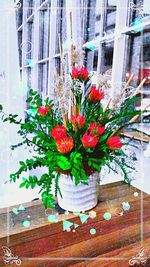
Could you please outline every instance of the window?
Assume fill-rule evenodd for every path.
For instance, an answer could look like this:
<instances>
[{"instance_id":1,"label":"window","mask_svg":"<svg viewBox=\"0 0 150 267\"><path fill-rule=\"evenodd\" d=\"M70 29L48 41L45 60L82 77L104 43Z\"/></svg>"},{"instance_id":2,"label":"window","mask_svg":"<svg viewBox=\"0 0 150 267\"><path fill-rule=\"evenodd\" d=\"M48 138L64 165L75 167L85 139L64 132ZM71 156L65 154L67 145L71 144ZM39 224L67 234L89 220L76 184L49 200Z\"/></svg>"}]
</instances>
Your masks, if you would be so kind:
<instances>
[{"instance_id":1,"label":"window","mask_svg":"<svg viewBox=\"0 0 150 267\"><path fill-rule=\"evenodd\" d=\"M55 50L55 56L54 54L55 60L55 66L57 70L58 73L60 73L60 41L61 43L61 44L64 49L67 48L67 37L66 20L66 11L64 7L65 3L65 1L64 0L62 1L60 0L58 4L57 15L58 20L57 18L56 32L56 38L55 43L56 41Z\"/></svg>"},{"instance_id":2,"label":"window","mask_svg":"<svg viewBox=\"0 0 150 267\"><path fill-rule=\"evenodd\" d=\"M35 1L36 0L27 0L27 18L28 18L34 13Z\"/></svg>"},{"instance_id":3,"label":"window","mask_svg":"<svg viewBox=\"0 0 150 267\"><path fill-rule=\"evenodd\" d=\"M42 6L39 11L39 60L41 60L49 57L49 46L50 28L50 5L49 3L47 4Z\"/></svg>"},{"instance_id":4,"label":"window","mask_svg":"<svg viewBox=\"0 0 150 267\"><path fill-rule=\"evenodd\" d=\"M51 0L41 0L37 1L33 0L27 0L22 3L22 7L17 10L17 21L20 67L22 71L22 76L27 78L27 84L38 90L43 94L50 93L51 88L51 84L48 83L54 79L54 75L50 72L49 67L53 66L52 68L56 67L59 74L60 72L60 54L59 39L61 39L63 48L68 48L67 31L67 20L66 16L67 12L67 0L58 0L57 3L56 14L57 18L56 21L49 21L54 11L51 7ZM103 74L108 70L112 69L113 65L114 45L114 33L116 25L117 3L115 0L102 1L98 0L93 1L87 0L82 0L77 8L81 12L82 16L80 16L81 30L78 36L83 42L83 43L90 42L91 47L85 49L86 59L84 63L88 70L92 70L97 71ZM132 85L136 86L140 80L140 72L146 74L149 67L149 32L148 27L144 30L144 35L143 39L144 43L144 50L143 59L140 58L142 44L140 44L140 33L124 34L126 42L124 65L122 68L122 81L126 81L128 73L134 72L136 74ZM139 11L133 10L128 10L130 11L126 20L126 26L130 26L134 19L140 16ZM144 86L145 90L144 95L149 96L149 86L148 82ZM53 44L50 39L53 29L55 30L54 38L52 35ZM144 62L143 70L138 66L142 63L142 59ZM143 2L137 0L138 5ZM65 59L68 60L66 51ZM54 65L50 64L54 61ZM75 8L71 11L74 12ZM30 70L25 71L29 68Z\"/></svg>"},{"instance_id":5,"label":"window","mask_svg":"<svg viewBox=\"0 0 150 267\"><path fill-rule=\"evenodd\" d=\"M48 84L48 71L49 65L48 60L47 62L41 63L38 64L38 88L40 93L42 97L45 97L47 95L48 91L47 92Z\"/></svg>"},{"instance_id":6,"label":"window","mask_svg":"<svg viewBox=\"0 0 150 267\"><path fill-rule=\"evenodd\" d=\"M23 0L20 0L21 6L20 8L16 9L16 20L17 28L18 28L22 25L23 21Z\"/></svg>"},{"instance_id":7,"label":"window","mask_svg":"<svg viewBox=\"0 0 150 267\"><path fill-rule=\"evenodd\" d=\"M34 48L32 44L33 44L34 26L34 21L33 17L32 20L27 22L26 24L27 30L27 40L28 40L26 45L26 49L28 49L24 52L26 53L25 61L25 65L30 65L31 68L33 57Z\"/></svg>"},{"instance_id":8,"label":"window","mask_svg":"<svg viewBox=\"0 0 150 267\"><path fill-rule=\"evenodd\" d=\"M22 41L22 30L19 30L18 33L18 43L19 57L19 64L21 68L22 66L22 47L21 49Z\"/></svg>"},{"instance_id":9,"label":"window","mask_svg":"<svg viewBox=\"0 0 150 267\"><path fill-rule=\"evenodd\" d=\"M32 74L32 70L29 66L27 69L27 77L28 75L27 83L27 87L30 88L31 88L31 84Z\"/></svg>"}]
</instances>

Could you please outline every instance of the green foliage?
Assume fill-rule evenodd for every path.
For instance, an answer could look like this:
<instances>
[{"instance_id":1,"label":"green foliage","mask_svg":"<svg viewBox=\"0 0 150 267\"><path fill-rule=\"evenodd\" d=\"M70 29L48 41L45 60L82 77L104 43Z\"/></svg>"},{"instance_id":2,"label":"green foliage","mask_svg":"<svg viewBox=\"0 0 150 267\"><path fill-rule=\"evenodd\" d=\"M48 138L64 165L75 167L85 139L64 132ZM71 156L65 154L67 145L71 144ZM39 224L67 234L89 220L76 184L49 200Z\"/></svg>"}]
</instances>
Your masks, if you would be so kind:
<instances>
[{"instance_id":1,"label":"green foliage","mask_svg":"<svg viewBox=\"0 0 150 267\"><path fill-rule=\"evenodd\" d=\"M72 176L75 178L75 183L77 186L80 182L84 183L86 183L84 182L88 180L88 178L84 169L83 162L83 158L81 154L82 153L72 152L70 155L70 161L72 166L71 171Z\"/></svg>"},{"instance_id":2,"label":"green foliage","mask_svg":"<svg viewBox=\"0 0 150 267\"><path fill-rule=\"evenodd\" d=\"M27 98L26 102L28 103L32 101L33 99L34 98L30 97L28 98Z\"/></svg>"},{"instance_id":3,"label":"green foliage","mask_svg":"<svg viewBox=\"0 0 150 267\"><path fill-rule=\"evenodd\" d=\"M54 202L55 201L52 194L51 194L46 191L45 190L42 194L42 201L45 208L54 208L55 207Z\"/></svg>"},{"instance_id":4,"label":"green foliage","mask_svg":"<svg viewBox=\"0 0 150 267\"><path fill-rule=\"evenodd\" d=\"M101 171L101 160L102 159L98 160L95 158L89 158L88 163L89 166L92 167L99 172Z\"/></svg>"},{"instance_id":5,"label":"green foliage","mask_svg":"<svg viewBox=\"0 0 150 267\"><path fill-rule=\"evenodd\" d=\"M136 115L140 115L141 111L135 110L133 105L140 99L136 97L127 100L122 104L118 110L113 110L109 109L104 112L100 102L92 102L88 100L89 78L83 82L86 93L83 103L82 102L81 82L75 92L75 80L72 81L72 90L75 95L81 114L85 116L86 120L84 125L76 130L70 121L68 123L66 127L67 135L72 137L74 141L74 146L72 150L66 154L62 154L57 150L56 141L51 135L51 131L55 125L63 125L63 120L60 112L56 113L53 101L47 97L43 103L39 93L30 88L29 95L26 101L28 109L35 109L38 111L39 106L51 107L45 116L41 116L38 112L35 112L34 116L27 114L25 120L23 121L19 119L17 114L12 114L6 115L3 110L3 106L0 104L0 115L3 122L7 122L17 124L19 127L18 133L22 139L20 143L12 145L11 148L13 150L21 146L28 146L30 150L34 151L36 155L29 159L19 162L20 166L18 171L10 175L10 182L16 182L17 179L21 179L20 188L34 188L39 185L42 198L42 201L45 208L53 208L55 203L51 188L54 181L55 185L55 194L61 194L61 191L59 187L59 180L61 173L67 172L71 176L73 177L76 185L80 183L88 184L87 168L90 168L94 171L101 171L102 166L108 166L108 168L118 174L117 170L114 166L114 164L119 167L124 175L124 180L126 183L130 183L130 178L129 180L127 169L135 169L124 160L126 156L122 149L116 149L113 151L108 147L107 142L113 131L116 130L115 135L122 136L120 131L125 127L130 126L134 123L129 123L129 119ZM98 136L98 144L94 147L83 147L82 141L82 137L85 132L89 132L89 126L91 122L99 123L105 127L105 132L101 135L97 135L97 130L93 130L93 135ZM24 172L29 173L29 175L31 170L43 166L47 166L47 173L42 174L40 178L30 175L26 178L22 177ZM134 132L139 130L134 128ZM111 118L109 115L111 111Z\"/></svg>"},{"instance_id":6,"label":"green foliage","mask_svg":"<svg viewBox=\"0 0 150 267\"><path fill-rule=\"evenodd\" d=\"M58 156L58 160L57 164L59 168L60 166L60 169L65 170L69 170L71 168L71 164L68 159L64 156Z\"/></svg>"},{"instance_id":7,"label":"green foliage","mask_svg":"<svg viewBox=\"0 0 150 267\"><path fill-rule=\"evenodd\" d=\"M0 105L0 113L3 109L3 107L4 106Z\"/></svg>"}]
</instances>

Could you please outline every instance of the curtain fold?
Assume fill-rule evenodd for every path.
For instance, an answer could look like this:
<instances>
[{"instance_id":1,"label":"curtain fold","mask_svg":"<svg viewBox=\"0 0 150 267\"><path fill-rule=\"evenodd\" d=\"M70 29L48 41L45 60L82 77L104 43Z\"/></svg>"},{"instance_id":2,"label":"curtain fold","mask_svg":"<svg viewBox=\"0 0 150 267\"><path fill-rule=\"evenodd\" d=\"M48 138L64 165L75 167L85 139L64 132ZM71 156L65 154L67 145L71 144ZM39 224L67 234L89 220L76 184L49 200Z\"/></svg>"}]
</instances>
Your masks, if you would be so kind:
<instances>
[{"instance_id":1,"label":"curtain fold","mask_svg":"<svg viewBox=\"0 0 150 267\"><path fill-rule=\"evenodd\" d=\"M16 17L14 5L14 0L9 0L5 1L1 1L0 10L0 102L4 107L4 109L7 114L12 113L19 114L20 118L24 118L25 103L23 95L19 92L23 89L22 88L20 77L18 45L16 25ZM26 158L25 151L23 147L20 148L15 151L14 152L10 150L10 145L15 144L21 142L17 134L18 129L16 125L10 125L6 123L2 123L0 120L0 207L4 206L8 206L15 203L19 198L18 194L22 194L24 192L19 190L18 185L9 183L5 184L6 181L9 180L9 175L17 170L19 166L18 162L22 159Z\"/></svg>"}]
</instances>

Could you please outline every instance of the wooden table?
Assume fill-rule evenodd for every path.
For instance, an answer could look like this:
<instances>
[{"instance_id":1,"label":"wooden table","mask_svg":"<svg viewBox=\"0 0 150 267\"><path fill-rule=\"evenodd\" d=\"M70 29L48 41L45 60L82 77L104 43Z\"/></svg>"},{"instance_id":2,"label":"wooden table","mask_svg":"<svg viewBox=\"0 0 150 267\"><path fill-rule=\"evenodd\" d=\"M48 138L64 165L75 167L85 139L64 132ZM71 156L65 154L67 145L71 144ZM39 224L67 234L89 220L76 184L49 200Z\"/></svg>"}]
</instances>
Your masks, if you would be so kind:
<instances>
[{"instance_id":1,"label":"wooden table","mask_svg":"<svg viewBox=\"0 0 150 267\"><path fill-rule=\"evenodd\" d=\"M58 219L58 223L52 223L48 222L45 212L39 200L30 203L24 204L25 210L18 213L17 215L12 212L12 208L0 210L0 266L5 266L2 259L3 255L2 246L6 246L10 249L14 256L18 256L22 261L21 266L28 267L32 266L37 267L42 267L46 266L51 267L69 266L78 267L96 267L105 266L122 267L131 266L129 263L130 259L140 253L141 249L145 249L146 255L140 258L141 263L138 265L134 264L134 266L142 266L142 260L145 256L145 266L150 266L149 255L150 257L150 196L140 191L121 182L104 185L99 187L99 205L93 210L97 213L95 218L88 218L86 223L82 224L79 216L72 213L56 215ZM63 218L80 226L73 231L74 227L73 225L70 232L63 231ZM127 211L122 210L122 202L129 202L131 208ZM31 222L30 228L24 228L22 222L27 219ZM109 220L105 220L103 216L108 211L113 217ZM90 234L90 228L96 229L96 234ZM134 195L134 192L138 192L138 196ZM15 263L9 266L17 266ZM139 260L136 256L135 261Z\"/></svg>"},{"instance_id":2,"label":"wooden table","mask_svg":"<svg viewBox=\"0 0 150 267\"><path fill-rule=\"evenodd\" d=\"M130 138L134 140L134 139L139 141L146 142L150 142L150 136L148 136L142 133L131 131L133 132L125 132L121 134L124 135L126 137Z\"/></svg>"}]
</instances>

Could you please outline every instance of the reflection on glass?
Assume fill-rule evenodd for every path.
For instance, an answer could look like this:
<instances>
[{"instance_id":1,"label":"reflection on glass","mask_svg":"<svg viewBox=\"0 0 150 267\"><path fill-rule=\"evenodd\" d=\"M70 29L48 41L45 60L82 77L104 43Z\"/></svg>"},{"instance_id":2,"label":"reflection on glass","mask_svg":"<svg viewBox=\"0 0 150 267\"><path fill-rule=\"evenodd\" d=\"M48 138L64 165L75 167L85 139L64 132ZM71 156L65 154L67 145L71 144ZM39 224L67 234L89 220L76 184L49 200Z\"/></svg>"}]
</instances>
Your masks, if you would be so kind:
<instances>
[{"instance_id":1,"label":"reflection on glass","mask_svg":"<svg viewBox=\"0 0 150 267\"><path fill-rule=\"evenodd\" d=\"M33 52L32 45L33 41L34 29L34 24L32 20L31 22L30 22L26 25L28 25L28 41L27 43L28 47L26 51L27 59L28 61L28 59L32 59L33 57ZM28 62L25 63L28 64Z\"/></svg>"},{"instance_id":2,"label":"reflection on glass","mask_svg":"<svg viewBox=\"0 0 150 267\"><path fill-rule=\"evenodd\" d=\"M57 10L57 16L59 19L58 18L57 23L56 32L57 30L56 39L56 46L55 53L58 54L60 53L59 44L59 34L62 41L62 45L64 49L66 48L67 44L66 39L67 41L67 35L66 30L67 32L66 25L66 11L64 7L63 9L65 2L64 0L63 1L59 1L59 8Z\"/></svg>"},{"instance_id":3,"label":"reflection on glass","mask_svg":"<svg viewBox=\"0 0 150 267\"><path fill-rule=\"evenodd\" d=\"M28 0L28 4L27 13L27 18L31 16L33 14L34 10L35 0Z\"/></svg>"},{"instance_id":4,"label":"reflection on glass","mask_svg":"<svg viewBox=\"0 0 150 267\"><path fill-rule=\"evenodd\" d=\"M39 60L43 59L48 57L49 51L49 44L50 28L50 10L49 5L46 5L46 6L41 9L43 10L40 10L40 15L39 32L39 37L40 41L39 46L40 44L39 51Z\"/></svg>"},{"instance_id":5,"label":"reflection on glass","mask_svg":"<svg viewBox=\"0 0 150 267\"><path fill-rule=\"evenodd\" d=\"M42 97L44 98L48 92L47 93L48 87L48 77L49 63L47 62L45 63L43 63L39 64L38 69L38 89Z\"/></svg>"}]
</instances>

